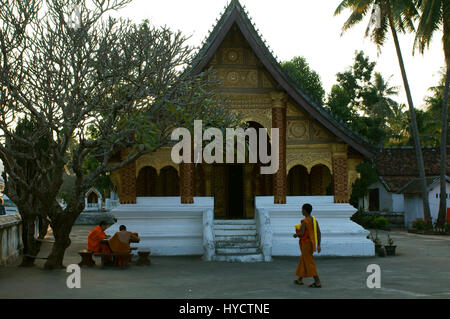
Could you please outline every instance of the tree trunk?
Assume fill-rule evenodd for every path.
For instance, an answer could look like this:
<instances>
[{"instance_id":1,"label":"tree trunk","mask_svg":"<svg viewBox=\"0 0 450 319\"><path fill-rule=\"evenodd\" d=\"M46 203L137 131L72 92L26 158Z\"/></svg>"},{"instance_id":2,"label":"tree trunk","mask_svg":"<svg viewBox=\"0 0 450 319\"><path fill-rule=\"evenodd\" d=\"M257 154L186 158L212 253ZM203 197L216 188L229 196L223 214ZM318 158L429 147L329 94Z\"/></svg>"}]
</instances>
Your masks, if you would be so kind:
<instances>
[{"instance_id":1,"label":"tree trunk","mask_svg":"<svg viewBox=\"0 0 450 319\"><path fill-rule=\"evenodd\" d=\"M425 175L425 171L421 145L420 140L417 124L415 111L407 78L401 51L397 35L391 13L389 11L389 21L390 27L393 37L398 59L401 71L403 81L406 93L409 107L411 122L411 131L413 136L414 142L414 146L416 154L419 171L419 175L421 182L421 186L423 206L424 216L424 220L431 220L431 216L426 182Z\"/></svg>"},{"instance_id":2,"label":"tree trunk","mask_svg":"<svg viewBox=\"0 0 450 319\"><path fill-rule=\"evenodd\" d=\"M66 250L71 244L70 235L73 223L69 220L68 215L66 218L62 217L60 222L52 224L52 228L55 241L53 245L51 253L50 253L46 262L44 268L49 270L54 269L60 269L65 268L63 264L64 255Z\"/></svg>"},{"instance_id":3,"label":"tree trunk","mask_svg":"<svg viewBox=\"0 0 450 319\"><path fill-rule=\"evenodd\" d=\"M23 251L23 258L20 267L30 267L34 266L35 258L38 254L40 250L40 242L36 241L35 236L35 226L36 216L30 216L26 214L21 214L22 218L22 238L24 246Z\"/></svg>"},{"instance_id":4,"label":"tree trunk","mask_svg":"<svg viewBox=\"0 0 450 319\"><path fill-rule=\"evenodd\" d=\"M440 196L439 211L436 226L440 228L445 224L446 220L446 213L447 209L446 204L447 198L446 183L446 156L447 142L448 120L448 102L449 96L450 74L450 56L447 60L447 67L445 84L444 89L442 111L442 127L441 131L440 152Z\"/></svg>"},{"instance_id":5,"label":"tree trunk","mask_svg":"<svg viewBox=\"0 0 450 319\"><path fill-rule=\"evenodd\" d=\"M46 216L39 216L39 239L44 239L47 234L48 230L49 222Z\"/></svg>"}]
</instances>

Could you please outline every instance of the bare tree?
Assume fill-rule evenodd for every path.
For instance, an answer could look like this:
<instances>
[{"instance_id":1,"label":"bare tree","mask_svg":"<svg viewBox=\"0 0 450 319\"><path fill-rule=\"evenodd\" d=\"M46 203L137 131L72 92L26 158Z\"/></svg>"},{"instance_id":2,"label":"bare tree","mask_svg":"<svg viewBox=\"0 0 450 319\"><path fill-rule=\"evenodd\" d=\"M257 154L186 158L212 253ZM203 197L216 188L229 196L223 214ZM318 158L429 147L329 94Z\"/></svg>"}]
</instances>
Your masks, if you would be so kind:
<instances>
[{"instance_id":1,"label":"bare tree","mask_svg":"<svg viewBox=\"0 0 450 319\"><path fill-rule=\"evenodd\" d=\"M138 25L125 20L106 17L110 11L119 9L127 4L129 0L102 0L80 1L61 0L41 1L1 0L0 24L2 28L0 35L0 106L1 110L0 127L0 158L4 163L5 192L18 206L24 222L39 216L48 217L55 239L52 250L45 265L47 269L62 268L65 251L70 244L69 234L75 221L84 208L84 194L97 180L99 175L125 166L139 157L169 143L171 130L176 127L192 127L194 119L202 119L206 126L222 127L233 126L238 122L235 116L226 112L225 102L215 92L218 82L211 70L195 75L188 70L196 50L186 45L186 37L165 27L155 28L146 21ZM73 194L64 210L56 200L62 184L66 166L76 176ZM33 131L26 136L16 134L14 128L18 120L25 118L33 123ZM97 167L91 174L84 171L83 164L86 159L93 156L100 159ZM18 158L33 164L33 176L25 176ZM111 162L117 151L126 148L128 152L127 159ZM41 140L46 140L45 150L38 145ZM19 150L13 145L23 145Z\"/></svg>"}]
</instances>

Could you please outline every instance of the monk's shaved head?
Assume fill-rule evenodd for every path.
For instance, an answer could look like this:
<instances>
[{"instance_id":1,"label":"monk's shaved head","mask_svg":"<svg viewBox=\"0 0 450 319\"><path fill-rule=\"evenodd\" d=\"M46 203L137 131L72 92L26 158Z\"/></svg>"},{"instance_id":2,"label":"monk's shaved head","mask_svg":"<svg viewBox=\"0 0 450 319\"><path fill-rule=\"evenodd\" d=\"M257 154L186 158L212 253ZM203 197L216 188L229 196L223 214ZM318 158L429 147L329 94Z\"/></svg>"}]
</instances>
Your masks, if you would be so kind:
<instances>
[{"instance_id":1,"label":"monk's shaved head","mask_svg":"<svg viewBox=\"0 0 450 319\"><path fill-rule=\"evenodd\" d=\"M309 214L311 214L312 210L312 205L307 203L302 206L302 210L303 210Z\"/></svg>"}]
</instances>

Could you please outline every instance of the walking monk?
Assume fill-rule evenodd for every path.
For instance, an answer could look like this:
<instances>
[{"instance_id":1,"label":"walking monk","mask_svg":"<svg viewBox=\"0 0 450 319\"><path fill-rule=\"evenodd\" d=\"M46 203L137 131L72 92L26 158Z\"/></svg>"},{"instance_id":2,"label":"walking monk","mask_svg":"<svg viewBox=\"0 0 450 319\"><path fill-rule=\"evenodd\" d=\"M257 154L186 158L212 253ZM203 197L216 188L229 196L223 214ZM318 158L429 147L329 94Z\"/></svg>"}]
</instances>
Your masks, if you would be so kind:
<instances>
[{"instance_id":1,"label":"walking monk","mask_svg":"<svg viewBox=\"0 0 450 319\"><path fill-rule=\"evenodd\" d=\"M313 254L316 250L320 253L321 249L320 245L321 241L321 235L319 226L316 220L311 215L312 207L309 203L302 206L302 213L305 217L301 222L301 226L297 233L292 236L295 238L300 238L299 242L301 253L299 264L296 271L296 274L299 278L294 281L294 284L303 285L303 278L308 277L314 277L314 283L308 286L312 288L321 288L321 284L315 264Z\"/></svg>"}]
</instances>

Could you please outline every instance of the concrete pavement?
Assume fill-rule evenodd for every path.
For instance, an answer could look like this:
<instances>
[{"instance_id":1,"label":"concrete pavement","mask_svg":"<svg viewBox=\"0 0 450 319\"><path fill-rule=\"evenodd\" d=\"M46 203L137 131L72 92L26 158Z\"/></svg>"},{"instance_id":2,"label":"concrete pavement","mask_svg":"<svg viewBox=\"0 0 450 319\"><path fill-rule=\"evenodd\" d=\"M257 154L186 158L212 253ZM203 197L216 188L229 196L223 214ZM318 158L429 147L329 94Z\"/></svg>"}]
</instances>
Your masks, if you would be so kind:
<instances>
[{"instance_id":1,"label":"concrete pavement","mask_svg":"<svg viewBox=\"0 0 450 319\"><path fill-rule=\"evenodd\" d=\"M83 267L81 271L81 289L67 289L66 281L69 274L64 270L48 271L42 270L43 260L37 260L35 268L24 268L12 267L0 268L0 298L180 298L223 298L227 299L244 298L256 299L263 298L289 299L294 298L450 298L450 237L417 235L401 231L394 231L390 233L397 246L397 257L361 257L357 258L345 257L317 257L316 261L323 288L314 289L293 284L298 257L275 257L272 263L245 263L205 262L198 256L152 257L152 265L141 267L132 265L126 270L97 267L89 268ZM84 248L87 234L92 226L75 226L71 236L73 243L66 253L65 264L79 263L80 259L76 251ZM368 264L378 264L381 268L381 288L369 289L366 285L367 277L371 274L366 271ZM42 246L41 255L45 257L51 246L47 243ZM385 244L387 234L380 231L379 236ZM312 283L312 278L304 280L306 284Z\"/></svg>"}]
</instances>

